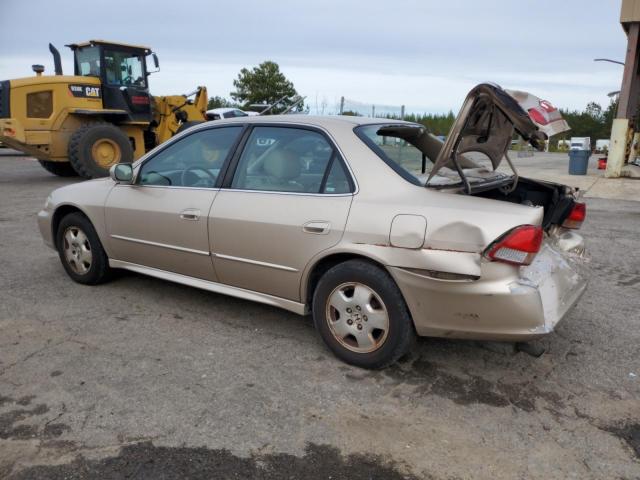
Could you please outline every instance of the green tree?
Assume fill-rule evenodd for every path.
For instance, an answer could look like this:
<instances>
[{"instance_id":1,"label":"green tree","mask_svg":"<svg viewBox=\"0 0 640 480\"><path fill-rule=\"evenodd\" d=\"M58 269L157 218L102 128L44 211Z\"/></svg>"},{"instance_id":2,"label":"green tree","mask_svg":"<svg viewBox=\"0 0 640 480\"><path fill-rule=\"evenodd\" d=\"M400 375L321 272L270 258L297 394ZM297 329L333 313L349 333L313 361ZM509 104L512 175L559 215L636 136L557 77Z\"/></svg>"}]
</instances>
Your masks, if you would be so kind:
<instances>
[{"instance_id":1,"label":"green tree","mask_svg":"<svg viewBox=\"0 0 640 480\"><path fill-rule=\"evenodd\" d=\"M237 104L223 97L219 96L209 97L207 108L208 110L218 108L234 108L238 106Z\"/></svg>"},{"instance_id":2,"label":"green tree","mask_svg":"<svg viewBox=\"0 0 640 480\"><path fill-rule=\"evenodd\" d=\"M561 110L562 115L569 125L571 130L555 136L551 140L551 146L555 148L559 139L567 140L573 137L590 137L593 147L597 139L606 139L610 138L612 125L617 109L617 101L612 100L605 110L598 104L594 102L590 102L583 111L573 110Z\"/></svg>"},{"instance_id":3,"label":"green tree","mask_svg":"<svg viewBox=\"0 0 640 480\"><path fill-rule=\"evenodd\" d=\"M238 77L233 83L236 90L230 94L232 98L246 107L251 104L263 103L268 104L273 104L283 97L290 99L297 96L298 94L292 82L287 79L281 72L277 63L270 61L265 61L258 66L251 69L243 68L238 75ZM282 111L287 108L287 105L278 105L271 110L272 113L277 113ZM304 107L301 103L296 109L296 111L302 111Z\"/></svg>"}]
</instances>

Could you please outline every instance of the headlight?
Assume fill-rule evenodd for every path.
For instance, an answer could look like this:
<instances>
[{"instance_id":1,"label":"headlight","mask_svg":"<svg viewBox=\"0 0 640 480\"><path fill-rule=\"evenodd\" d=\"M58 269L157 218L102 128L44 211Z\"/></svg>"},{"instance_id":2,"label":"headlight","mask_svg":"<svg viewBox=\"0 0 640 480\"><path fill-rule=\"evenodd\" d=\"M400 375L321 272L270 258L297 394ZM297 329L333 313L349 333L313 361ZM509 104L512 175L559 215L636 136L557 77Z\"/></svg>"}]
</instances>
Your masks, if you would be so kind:
<instances>
[{"instance_id":1,"label":"headlight","mask_svg":"<svg viewBox=\"0 0 640 480\"><path fill-rule=\"evenodd\" d=\"M46 199L44 206L44 209L47 210L50 208L52 201L52 197L50 194Z\"/></svg>"}]
</instances>

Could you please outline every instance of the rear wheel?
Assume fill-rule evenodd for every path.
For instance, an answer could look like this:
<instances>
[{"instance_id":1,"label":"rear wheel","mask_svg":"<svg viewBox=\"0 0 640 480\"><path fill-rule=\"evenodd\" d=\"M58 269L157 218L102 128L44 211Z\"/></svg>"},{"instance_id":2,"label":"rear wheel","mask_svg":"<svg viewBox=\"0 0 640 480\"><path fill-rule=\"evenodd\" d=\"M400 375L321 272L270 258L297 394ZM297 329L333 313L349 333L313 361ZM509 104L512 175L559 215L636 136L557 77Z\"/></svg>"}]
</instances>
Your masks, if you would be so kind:
<instances>
[{"instance_id":1,"label":"rear wheel","mask_svg":"<svg viewBox=\"0 0 640 480\"><path fill-rule=\"evenodd\" d=\"M84 125L72 134L69 144L69 161L78 174L85 178L103 177L108 175L110 167L118 163L129 163L133 161L133 149L128 138L120 129L113 125L105 123Z\"/></svg>"},{"instance_id":2,"label":"rear wheel","mask_svg":"<svg viewBox=\"0 0 640 480\"><path fill-rule=\"evenodd\" d=\"M68 177L77 176L78 174L73 167L70 162L61 162L53 161L39 160L40 165L46 170L51 173L58 176L64 177Z\"/></svg>"},{"instance_id":3,"label":"rear wheel","mask_svg":"<svg viewBox=\"0 0 640 480\"><path fill-rule=\"evenodd\" d=\"M93 285L105 282L109 279L111 272L108 262L108 258L102 246L98 236L90 221L82 214L77 212L66 215L60 222L56 237L56 243L60 259L68 275L75 281L82 284Z\"/></svg>"},{"instance_id":4,"label":"rear wheel","mask_svg":"<svg viewBox=\"0 0 640 480\"><path fill-rule=\"evenodd\" d=\"M327 271L320 280L313 296L313 316L315 325L325 342L337 357L348 363L364 368L374 369L383 368L393 363L408 352L415 337L412 320L401 293L390 275L383 269L371 263L360 260L350 260L334 267Z\"/></svg>"}]
</instances>

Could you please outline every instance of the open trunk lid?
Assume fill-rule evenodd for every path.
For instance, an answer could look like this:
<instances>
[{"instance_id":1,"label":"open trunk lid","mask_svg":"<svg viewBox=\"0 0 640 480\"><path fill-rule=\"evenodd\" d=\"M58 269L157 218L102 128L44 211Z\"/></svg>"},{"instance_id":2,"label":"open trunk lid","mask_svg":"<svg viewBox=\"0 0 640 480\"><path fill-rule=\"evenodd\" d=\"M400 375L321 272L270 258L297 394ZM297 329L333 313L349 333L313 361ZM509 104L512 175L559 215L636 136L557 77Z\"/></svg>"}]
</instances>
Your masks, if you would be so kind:
<instances>
[{"instance_id":1,"label":"open trunk lid","mask_svg":"<svg viewBox=\"0 0 640 480\"><path fill-rule=\"evenodd\" d=\"M466 192L470 194L491 186L487 184L479 185L471 183L463 171L470 166L465 153L477 152L488 156L495 172L505 156L510 163L507 152L514 134L518 133L523 139L539 150L544 150L545 142L550 136L566 131L569 127L556 108L549 103L527 92L501 89L497 84L483 83L473 88L469 93L434 163L426 184L444 167L455 169L462 180Z\"/></svg>"}]
</instances>

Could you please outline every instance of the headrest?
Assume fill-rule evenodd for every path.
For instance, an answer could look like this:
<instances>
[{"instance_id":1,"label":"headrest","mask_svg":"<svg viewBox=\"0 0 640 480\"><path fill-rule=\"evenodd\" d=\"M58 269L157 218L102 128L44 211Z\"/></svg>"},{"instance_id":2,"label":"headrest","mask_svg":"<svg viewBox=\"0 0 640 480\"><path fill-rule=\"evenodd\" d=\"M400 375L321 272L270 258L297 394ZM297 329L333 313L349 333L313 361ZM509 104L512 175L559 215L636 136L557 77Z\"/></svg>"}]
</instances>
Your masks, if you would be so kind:
<instances>
[{"instance_id":1,"label":"headrest","mask_svg":"<svg viewBox=\"0 0 640 480\"><path fill-rule=\"evenodd\" d=\"M301 170L301 165L296 155L290 151L277 149L267 155L264 161L264 170L268 175L284 180L291 180L300 176Z\"/></svg>"}]
</instances>

